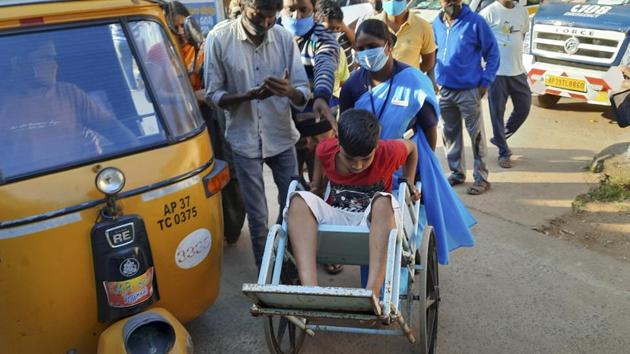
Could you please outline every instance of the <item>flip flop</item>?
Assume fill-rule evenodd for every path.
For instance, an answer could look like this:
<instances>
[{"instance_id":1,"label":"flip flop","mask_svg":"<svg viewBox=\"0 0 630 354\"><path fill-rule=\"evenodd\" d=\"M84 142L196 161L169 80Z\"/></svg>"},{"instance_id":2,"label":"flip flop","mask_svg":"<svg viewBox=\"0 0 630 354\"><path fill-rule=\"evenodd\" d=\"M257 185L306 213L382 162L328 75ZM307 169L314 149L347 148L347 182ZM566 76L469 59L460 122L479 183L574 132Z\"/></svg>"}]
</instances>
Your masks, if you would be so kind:
<instances>
[{"instance_id":1,"label":"flip flop","mask_svg":"<svg viewBox=\"0 0 630 354\"><path fill-rule=\"evenodd\" d=\"M329 274L334 275L340 273L343 269L343 265L337 264L325 264L324 267L325 271Z\"/></svg>"},{"instance_id":2,"label":"flip flop","mask_svg":"<svg viewBox=\"0 0 630 354\"><path fill-rule=\"evenodd\" d=\"M458 178L453 175L449 175L447 179L450 186L454 186L459 185L464 183L464 180Z\"/></svg>"},{"instance_id":3,"label":"flip flop","mask_svg":"<svg viewBox=\"0 0 630 354\"><path fill-rule=\"evenodd\" d=\"M475 181L473 185L467 190L467 194L472 195L479 195L484 193L490 189L490 183L486 181L481 180L479 181Z\"/></svg>"},{"instance_id":4,"label":"flip flop","mask_svg":"<svg viewBox=\"0 0 630 354\"><path fill-rule=\"evenodd\" d=\"M510 158L511 157L502 157L498 159L498 165L503 168L512 168L513 166L512 162Z\"/></svg>"}]
</instances>

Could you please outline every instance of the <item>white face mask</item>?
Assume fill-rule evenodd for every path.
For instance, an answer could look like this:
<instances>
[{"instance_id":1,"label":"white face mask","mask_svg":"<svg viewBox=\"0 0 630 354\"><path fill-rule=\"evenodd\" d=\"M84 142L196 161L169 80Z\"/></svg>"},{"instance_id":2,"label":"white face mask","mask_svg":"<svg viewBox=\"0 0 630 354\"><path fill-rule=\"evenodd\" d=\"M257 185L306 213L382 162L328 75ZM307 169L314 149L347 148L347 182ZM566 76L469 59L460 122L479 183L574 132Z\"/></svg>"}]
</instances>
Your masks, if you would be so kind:
<instances>
[{"instance_id":1,"label":"white face mask","mask_svg":"<svg viewBox=\"0 0 630 354\"><path fill-rule=\"evenodd\" d=\"M389 56L385 54L385 47L378 47L376 48L366 49L361 51L355 52L355 58L359 65L363 68L369 71L374 72L378 72L384 67L388 60Z\"/></svg>"}]
</instances>

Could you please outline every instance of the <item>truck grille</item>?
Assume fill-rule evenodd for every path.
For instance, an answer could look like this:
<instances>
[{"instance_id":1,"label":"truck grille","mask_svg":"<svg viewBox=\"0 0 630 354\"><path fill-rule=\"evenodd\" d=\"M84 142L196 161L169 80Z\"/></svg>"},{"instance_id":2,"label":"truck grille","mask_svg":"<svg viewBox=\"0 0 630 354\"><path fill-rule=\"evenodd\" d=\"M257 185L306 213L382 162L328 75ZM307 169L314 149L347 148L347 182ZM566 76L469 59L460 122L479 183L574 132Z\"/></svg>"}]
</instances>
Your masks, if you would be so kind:
<instances>
[{"instance_id":1,"label":"truck grille","mask_svg":"<svg viewBox=\"0 0 630 354\"><path fill-rule=\"evenodd\" d=\"M538 56L570 61L581 61L600 64L612 64L616 57L625 38L625 34L621 32L559 26L536 24L533 30L532 53Z\"/></svg>"}]
</instances>

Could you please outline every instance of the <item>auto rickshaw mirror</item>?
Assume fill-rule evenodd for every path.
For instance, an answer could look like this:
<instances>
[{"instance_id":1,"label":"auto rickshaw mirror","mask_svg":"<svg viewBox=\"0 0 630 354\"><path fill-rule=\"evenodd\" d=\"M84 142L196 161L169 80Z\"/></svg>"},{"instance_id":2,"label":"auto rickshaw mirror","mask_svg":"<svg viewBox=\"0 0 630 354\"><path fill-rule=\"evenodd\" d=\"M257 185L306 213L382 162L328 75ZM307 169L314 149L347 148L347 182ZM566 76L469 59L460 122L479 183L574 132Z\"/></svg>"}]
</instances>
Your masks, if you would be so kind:
<instances>
[{"instance_id":1,"label":"auto rickshaw mirror","mask_svg":"<svg viewBox=\"0 0 630 354\"><path fill-rule=\"evenodd\" d=\"M616 118L617 122L620 127L626 127L630 125L630 89L618 92L611 95L610 99L614 114Z\"/></svg>"}]
</instances>

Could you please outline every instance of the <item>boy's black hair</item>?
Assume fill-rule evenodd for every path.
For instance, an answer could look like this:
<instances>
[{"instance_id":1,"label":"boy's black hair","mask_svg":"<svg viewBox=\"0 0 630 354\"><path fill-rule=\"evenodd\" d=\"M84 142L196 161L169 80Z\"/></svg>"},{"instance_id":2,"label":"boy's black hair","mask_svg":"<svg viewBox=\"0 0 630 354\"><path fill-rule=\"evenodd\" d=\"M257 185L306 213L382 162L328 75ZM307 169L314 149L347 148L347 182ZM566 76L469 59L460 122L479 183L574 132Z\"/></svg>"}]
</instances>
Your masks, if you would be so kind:
<instances>
[{"instance_id":1,"label":"boy's black hair","mask_svg":"<svg viewBox=\"0 0 630 354\"><path fill-rule=\"evenodd\" d=\"M379 140L380 126L378 119L369 111L360 109L350 109L341 114L338 124L338 138L339 144L350 157L364 157L370 154L376 147Z\"/></svg>"},{"instance_id":2,"label":"boy's black hair","mask_svg":"<svg viewBox=\"0 0 630 354\"><path fill-rule=\"evenodd\" d=\"M367 19L360 24L356 31L356 38L358 38L361 33L365 33L388 42L391 46L395 45L397 39L395 34L389 31L388 27L383 21L376 19Z\"/></svg>"},{"instance_id":3,"label":"boy's black hair","mask_svg":"<svg viewBox=\"0 0 630 354\"><path fill-rule=\"evenodd\" d=\"M334 1L330 0L318 0L315 7L315 11L318 22L325 22L333 20L343 21L344 16L340 6Z\"/></svg>"},{"instance_id":4,"label":"boy's black hair","mask_svg":"<svg viewBox=\"0 0 630 354\"><path fill-rule=\"evenodd\" d=\"M283 7L283 0L240 0L240 5L244 7L250 7L258 9L269 10L273 10L280 11Z\"/></svg>"}]
</instances>

